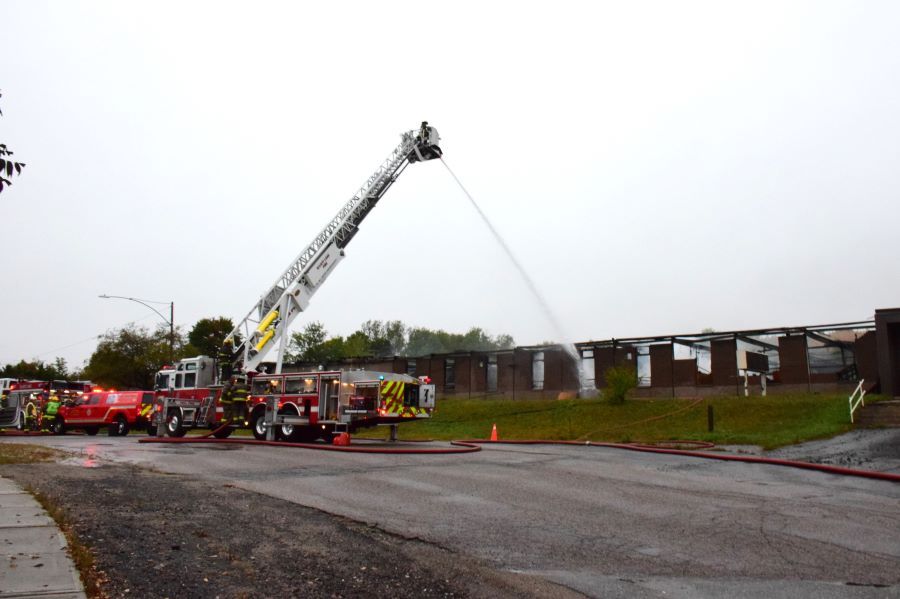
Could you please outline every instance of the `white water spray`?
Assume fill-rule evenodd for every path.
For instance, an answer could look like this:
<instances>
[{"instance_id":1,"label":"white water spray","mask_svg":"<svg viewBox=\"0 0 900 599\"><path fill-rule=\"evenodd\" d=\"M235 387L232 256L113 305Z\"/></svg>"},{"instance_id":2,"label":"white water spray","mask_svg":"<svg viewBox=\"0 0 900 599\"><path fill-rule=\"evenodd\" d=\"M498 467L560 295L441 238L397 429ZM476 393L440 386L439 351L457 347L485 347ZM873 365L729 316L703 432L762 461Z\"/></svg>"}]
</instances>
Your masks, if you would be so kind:
<instances>
[{"instance_id":1,"label":"white water spray","mask_svg":"<svg viewBox=\"0 0 900 599\"><path fill-rule=\"evenodd\" d=\"M468 191L443 158L442 156L440 160L471 203L488 228L495 239L502 248L518 271L530 291L537 301L554 330L562 341L560 347L572 358L580 386L579 392L584 393L591 390L587 386L582 367L581 357L574 344L570 342L564 330L535 284L499 233Z\"/></svg>"}]
</instances>

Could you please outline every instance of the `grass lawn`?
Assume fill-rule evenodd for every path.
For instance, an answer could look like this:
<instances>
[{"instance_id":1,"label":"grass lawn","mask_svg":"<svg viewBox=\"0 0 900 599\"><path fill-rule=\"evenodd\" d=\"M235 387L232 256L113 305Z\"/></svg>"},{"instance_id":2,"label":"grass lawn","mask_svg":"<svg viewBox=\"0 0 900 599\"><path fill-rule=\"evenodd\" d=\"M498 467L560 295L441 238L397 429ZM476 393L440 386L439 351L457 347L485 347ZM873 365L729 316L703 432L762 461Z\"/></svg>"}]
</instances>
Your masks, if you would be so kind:
<instances>
[{"instance_id":1,"label":"grass lawn","mask_svg":"<svg viewBox=\"0 0 900 599\"><path fill-rule=\"evenodd\" d=\"M35 445L15 443L0 443L0 464L20 464L42 462L54 460L64 454L56 449Z\"/></svg>"},{"instance_id":2,"label":"grass lawn","mask_svg":"<svg viewBox=\"0 0 900 599\"><path fill-rule=\"evenodd\" d=\"M500 397L439 399L436 412L431 420L407 424L399 428L401 439L431 438L444 440L489 437L492 426L496 422L500 439L585 440L619 442L677 440L700 440L723 444L753 444L769 449L813 439L833 436L850 430L847 395L794 394L763 397L716 397L699 400L671 399L647 400L630 400L616 406L601 399L552 400L511 400ZM385 437L388 431L381 428L358 432L359 437ZM707 406L712 406L715 418L715 432L707 431Z\"/></svg>"}]
</instances>

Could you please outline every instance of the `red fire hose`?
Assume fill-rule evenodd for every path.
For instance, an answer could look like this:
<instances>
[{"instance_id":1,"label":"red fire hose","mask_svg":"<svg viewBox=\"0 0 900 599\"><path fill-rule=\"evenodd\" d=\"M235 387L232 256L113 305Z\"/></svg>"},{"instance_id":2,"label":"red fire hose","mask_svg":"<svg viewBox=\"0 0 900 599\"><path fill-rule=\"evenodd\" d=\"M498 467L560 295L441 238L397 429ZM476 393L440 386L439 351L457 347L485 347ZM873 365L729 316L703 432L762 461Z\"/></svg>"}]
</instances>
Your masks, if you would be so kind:
<instances>
[{"instance_id":1,"label":"red fire hose","mask_svg":"<svg viewBox=\"0 0 900 599\"><path fill-rule=\"evenodd\" d=\"M812 470L833 474L868 478L900 483L900 474L857 469L791 460L698 451L698 449L711 449L715 444L701 441L671 441L654 444L632 443L625 444L619 443L540 440L516 440L494 441L483 439L456 440L450 442L451 448L417 448L403 449L391 447L368 447L364 445L340 446L324 444L287 442L283 441L264 441L252 439L213 439L212 432L205 436L184 438L141 438L140 443L224 443L287 447L353 453L394 454L457 454L481 451L481 445L511 444L530 445L547 444L600 447L719 460L774 465Z\"/></svg>"},{"instance_id":2,"label":"red fire hose","mask_svg":"<svg viewBox=\"0 0 900 599\"><path fill-rule=\"evenodd\" d=\"M799 461L722 453L705 452L672 448L655 445L637 443L623 444L618 443L567 441L525 440L517 440L495 441L476 439L460 441L469 444L553 444L604 447L651 453L667 454L718 460L775 465L820 471L832 474L868 478L893 482L900 482L900 474L857 469ZM676 441L669 444L698 444L705 449L715 446L710 443L691 441Z\"/></svg>"},{"instance_id":3,"label":"red fire hose","mask_svg":"<svg viewBox=\"0 0 900 599\"><path fill-rule=\"evenodd\" d=\"M454 454L469 453L481 451L481 447L474 443L462 441L451 441L450 445L455 447L435 448L416 448L404 449L388 447L368 447L364 445L339 446L337 445L310 443L299 443L283 441L271 441L251 439L241 439L233 438L221 439L209 438L210 434L196 437L166 438L151 437L139 439L139 443L191 443L200 444L209 443L288 447L329 451L353 453L388 454Z\"/></svg>"}]
</instances>

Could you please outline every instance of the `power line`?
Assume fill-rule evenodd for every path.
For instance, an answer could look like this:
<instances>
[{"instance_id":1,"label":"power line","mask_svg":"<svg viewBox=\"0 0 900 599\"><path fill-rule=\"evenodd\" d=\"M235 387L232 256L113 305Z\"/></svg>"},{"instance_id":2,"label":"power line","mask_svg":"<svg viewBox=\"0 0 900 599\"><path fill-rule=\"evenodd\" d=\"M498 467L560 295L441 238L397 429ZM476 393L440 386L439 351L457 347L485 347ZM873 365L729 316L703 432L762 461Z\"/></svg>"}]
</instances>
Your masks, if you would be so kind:
<instances>
[{"instance_id":1,"label":"power line","mask_svg":"<svg viewBox=\"0 0 900 599\"><path fill-rule=\"evenodd\" d=\"M33 357L38 358L45 355L77 346L92 340L96 340L101 338L104 334L98 334L61 347L38 353L33 355ZM131 323L137 323L153 316L153 314L149 314L137 319L132 319L114 328L121 328L121 327Z\"/></svg>"}]
</instances>

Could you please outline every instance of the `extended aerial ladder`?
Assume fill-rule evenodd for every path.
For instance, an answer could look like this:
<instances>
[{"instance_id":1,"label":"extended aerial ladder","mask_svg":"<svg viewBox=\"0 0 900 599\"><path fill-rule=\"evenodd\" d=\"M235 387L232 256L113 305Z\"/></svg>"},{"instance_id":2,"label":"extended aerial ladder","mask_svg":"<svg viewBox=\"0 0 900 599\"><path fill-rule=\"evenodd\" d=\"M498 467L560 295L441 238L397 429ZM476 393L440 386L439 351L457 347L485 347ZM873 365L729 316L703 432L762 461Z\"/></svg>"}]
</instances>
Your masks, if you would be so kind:
<instances>
[{"instance_id":1,"label":"extended aerial ladder","mask_svg":"<svg viewBox=\"0 0 900 599\"><path fill-rule=\"evenodd\" d=\"M234 347L232 366L234 370L246 372L255 370L275 345L279 346L275 373L280 373L289 338L288 331L293 320L308 307L310 300L344 256L344 249L356 233L363 220L410 163L440 158L442 154L437 130L423 122L420 128L402 134L401 142L328 224L288 267L269 289L260 298L249 312L226 337L226 342Z\"/></svg>"}]
</instances>

